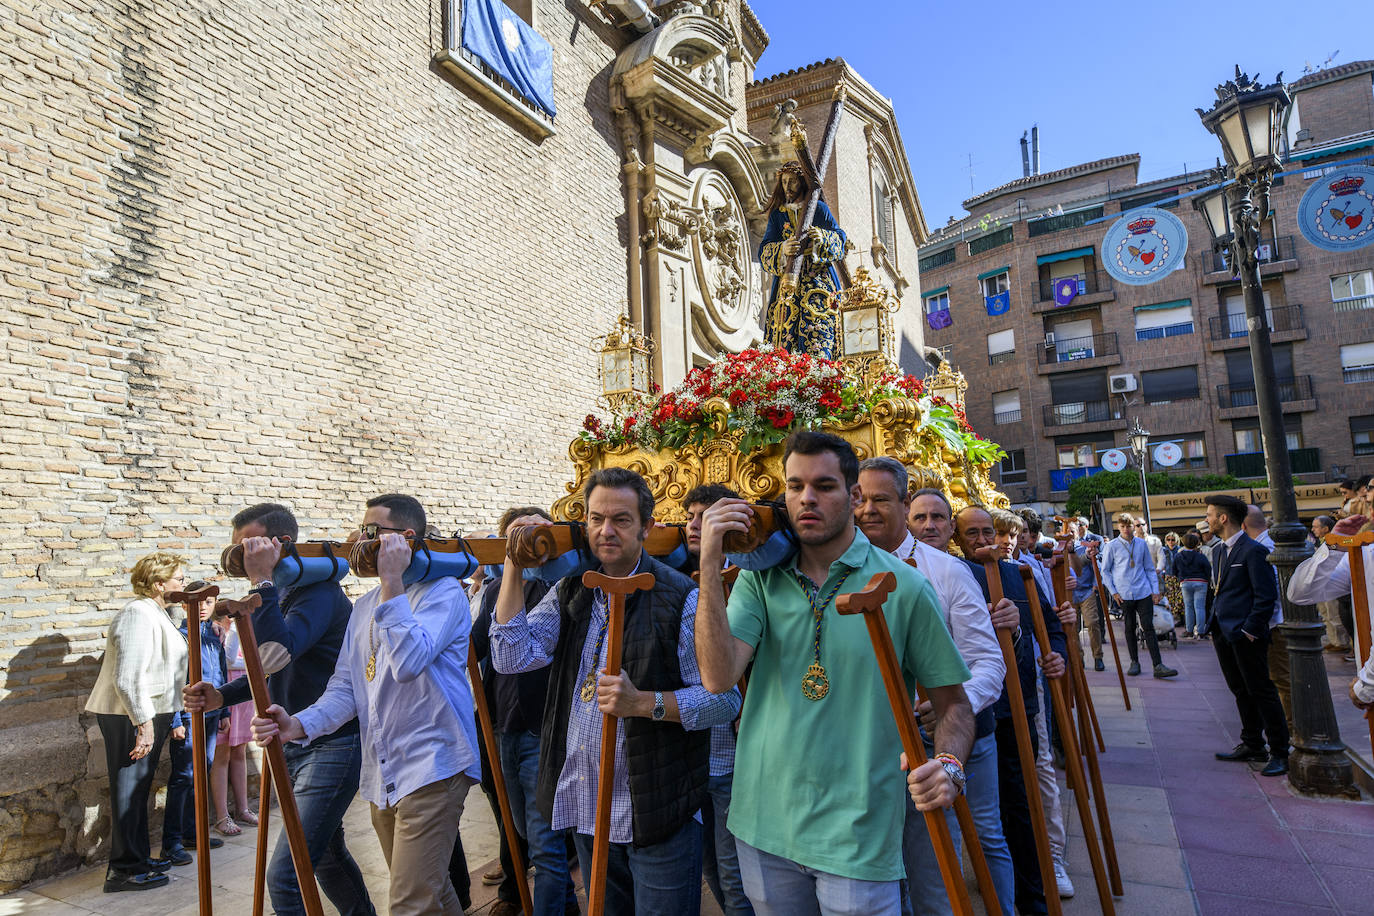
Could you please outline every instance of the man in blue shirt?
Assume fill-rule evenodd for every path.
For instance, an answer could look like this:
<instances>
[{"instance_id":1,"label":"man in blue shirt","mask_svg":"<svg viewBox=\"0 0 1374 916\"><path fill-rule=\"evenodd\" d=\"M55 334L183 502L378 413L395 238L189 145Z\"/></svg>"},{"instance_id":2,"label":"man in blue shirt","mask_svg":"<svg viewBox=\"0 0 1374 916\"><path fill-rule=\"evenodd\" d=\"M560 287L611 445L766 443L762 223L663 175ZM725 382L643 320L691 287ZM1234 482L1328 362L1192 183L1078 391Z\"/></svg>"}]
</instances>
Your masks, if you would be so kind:
<instances>
[{"instance_id":1,"label":"man in blue shirt","mask_svg":"<svg viewBox=\"0 0 1374 916\"><path fill-rule=\"evenodd\" d=\"M473 697L467 678L468 639L472 622L465 590L458 578L448 577L406 584L402 579L414 556L408 540L428 531L424 510L412 496L385 493L368 501L362 527L363 537L380 539L377 562L380 585L358 600L332 677L319 700L292 716L276 703L253 721L253 736L262 746L276 739L309 745L358 719L363 752L359 791L371 806L372 821L390 870L389 909L392 916L459 915L463 910L447 871L468 789L480 779Z\"/></svg>"},{"instance_id":2,"label":"man in blue shirt","mask_svg":"<svg viewBox=\"0 0 1374 916\"><path fill-rule=\"evenodd\" d=\"M1153 624L1153 606L1162 599L1156 567L1148 545L1143 537L1136 537L1134 517L1124 512L1115 520L1121 536L1107 543L1100 564L1100 570L1104 586L1112 597L1123 608L1127 647L1131 659L1127 674L1134 676L1140 673L1135 632L1138 623L1144 634L1153 665L1154 678L1175 677L1179 671L1163 665Z\"/></svg>"},{"instance_id":3,"label":"man in blue shirt","mask_svg":"<svg viewBox=\"0 0 1374 916\"><path fill-rule=\"evenodd\" d=\"M251 618L271 700L290 713L306 708L320 697L333 674L353 607L337 582L328 581L297 588L277 589L272 580L273 570L280 559L282 539L299 540L299 525L290 510L281 504L261 503L242 510L232 519L232 542L244 546L244 574L262 602ZM361 747L357 720L351 719L326 738L304 747L289 744L283 749L316 880L324 894L344 916L376 916L361 871L345 844L342 820L360 785ZM303 916L305 911L285 833L281 834L267 871L267 889L274 911L281 916ZM210 710L252 701L247 677L241 677L217 689L205 680L186 688L182 697L187 711Z\"/></svg>"}]
</instances>

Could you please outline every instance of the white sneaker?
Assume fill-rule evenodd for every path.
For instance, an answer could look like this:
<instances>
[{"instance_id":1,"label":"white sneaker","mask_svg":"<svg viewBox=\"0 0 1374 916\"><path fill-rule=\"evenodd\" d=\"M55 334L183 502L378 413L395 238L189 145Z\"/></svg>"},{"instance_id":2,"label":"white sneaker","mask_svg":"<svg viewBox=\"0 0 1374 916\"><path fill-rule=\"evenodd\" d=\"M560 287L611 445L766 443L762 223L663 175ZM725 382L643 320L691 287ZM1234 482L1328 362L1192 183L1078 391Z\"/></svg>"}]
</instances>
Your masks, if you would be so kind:
<instances>
[{"instance_id":1,"label":"white sneaker","mask_svg":"<svg viewBox=\"0 0 1374 916\"><path fill-rule=\"evenodd\" d=\"M1059 896L1062 898L1070 898L1074 896L1075 890L1063 863L1054 862L1054 870Z\"/></svg>"}]
</instances>

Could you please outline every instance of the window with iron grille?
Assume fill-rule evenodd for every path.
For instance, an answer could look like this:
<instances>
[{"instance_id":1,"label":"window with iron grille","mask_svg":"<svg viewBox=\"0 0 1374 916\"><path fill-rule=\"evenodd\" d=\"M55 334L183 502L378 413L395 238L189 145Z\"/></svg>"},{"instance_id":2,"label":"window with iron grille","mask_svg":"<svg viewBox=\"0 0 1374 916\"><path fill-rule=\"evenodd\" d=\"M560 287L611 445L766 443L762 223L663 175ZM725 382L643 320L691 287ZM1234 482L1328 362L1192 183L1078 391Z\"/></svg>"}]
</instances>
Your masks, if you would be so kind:
<instances>
[{"instance_id":1,"label":"window with iron grille","mask_svg":"<svg viewBox=\"0 0 1374 916\"><path fill-rule=\"evenodd\" d=\"M1029 237L1036 237L1067 229L1083 227L1089 221L1102 217L1105 211L1102 206L1095 207L1029 221L1027 225Z\"/></svg>"},{"instance_id":2,"label":"window with iron grille","mask_svg":"<svg viewBox=\"0 0 1374 916\"><path fill-rule=\"evenodd\" d=\"M1012 239L1013 227L1009 225L999 230L968 242L969 256L975 256L1002 245L1010 243Z\"/></svg>"},{"instance_id":3,"label":"window with iron grille","mask_svg":"<svg viewBox=\"0 0 1374 916\"><path fill-rule=\"evenodd\" d=\"M955 261L955 247L950 248L927 255L919 259L918 264L920 271L925 271L933 269Z\"/></svg>"},{"instance_id":4,"label":"window with iron grille","mask_svg":"<svg viewBox=\"0 0 1374 916\"><path fill-rule=\"evenodd\" d=\"M1358 456L1369 456L1374 455L1374 414L1361 416L1351 417L1349 421L1354 454Z\"/></svg>"}]
</instances>

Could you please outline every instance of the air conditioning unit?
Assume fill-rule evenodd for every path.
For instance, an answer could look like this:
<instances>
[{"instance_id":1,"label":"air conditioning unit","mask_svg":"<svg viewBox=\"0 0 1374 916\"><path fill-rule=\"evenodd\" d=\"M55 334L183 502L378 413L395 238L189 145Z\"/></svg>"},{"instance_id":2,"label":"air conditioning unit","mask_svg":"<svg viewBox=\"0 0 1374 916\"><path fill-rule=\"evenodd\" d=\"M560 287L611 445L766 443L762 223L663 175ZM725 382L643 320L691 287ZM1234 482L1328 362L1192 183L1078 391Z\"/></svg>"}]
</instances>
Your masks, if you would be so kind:
<instances>
[{"instance_id":1,"label":"air conditioning unit","mask_svg":"<svg viewBox=\"0 0 1374 916\"><path fill-rule=\"evenodd\" d=\"M1128 373L1124 374L1109 375L1109 384L1110 392L1114 394L1121 394L1137 391L1137 382L1136 377L1132 374Z\"/></svg>"},{"instance_id":2,"label":"air conditioning unit","mask_svg":"<svg viewBox=\"0 0 1374 916\"><path fill-rule=\"evenodd\" d=\"M1054 348L1056 339L1054 332L1046 332L1044 339L1044 346L1047 348Z\"/></svg>"}]
</instances>

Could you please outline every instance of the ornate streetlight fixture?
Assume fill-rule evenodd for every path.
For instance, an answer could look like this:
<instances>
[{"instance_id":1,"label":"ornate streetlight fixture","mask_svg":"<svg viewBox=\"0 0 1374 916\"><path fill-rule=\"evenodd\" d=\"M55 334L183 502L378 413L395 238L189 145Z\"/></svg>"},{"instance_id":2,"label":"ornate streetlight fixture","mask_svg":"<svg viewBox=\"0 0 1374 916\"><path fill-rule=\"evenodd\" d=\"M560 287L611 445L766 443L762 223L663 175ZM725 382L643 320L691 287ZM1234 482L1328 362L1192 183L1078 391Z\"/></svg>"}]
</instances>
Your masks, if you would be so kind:
<instances>
[{"instance_id":1,"label":"ornate streetlight fixture","mask_svg":"<svg viewBox=\"0 0 1374 916\"><path fill-rule=\"evenodd\" d=\"M1302 791L1326 794L1349 794L1354 792L1352 767L1340 738L1322 654L1323 627L1313 606L1292 604L1286 596L1287 585L1296 566L1311 553L1304 526L1299 521L1271 343L1271 332L1264 307L1258 257L1261 221L1270 213L1270 186L1281 163L1278 156L1282 116L1291 99L1280 74L1273 85L1263 86L1236 67L1236 78L1216 88L1217 101L1210 111L1197 110L1205 127L1219 138L1227 167L1218 170L1219 184L1195 203L1208 225L1216 247L1240 278L1245 306L1249 344L1273 513L1271 532L1275 547L1270 559L1278 571L1291 670L1293 727L1290 782Z\"/></svg>"},{"instance_id":2,"label":"ornate streetlight fixture","mask_svg":"<svg viewBox=\"0 0 1374 916\"><path fill-rule=\"evenodd\" d=\"M1149 501L1146 477L1146 465L1148 453L1149 432L1141 427L1138 418L1132 420L1132 425L1127 434L1131 449L1140 478L1141 500L1142 509L1146 528L1152 531L1152 524L1149 507Z\"/></svg>"}]
</instances>

